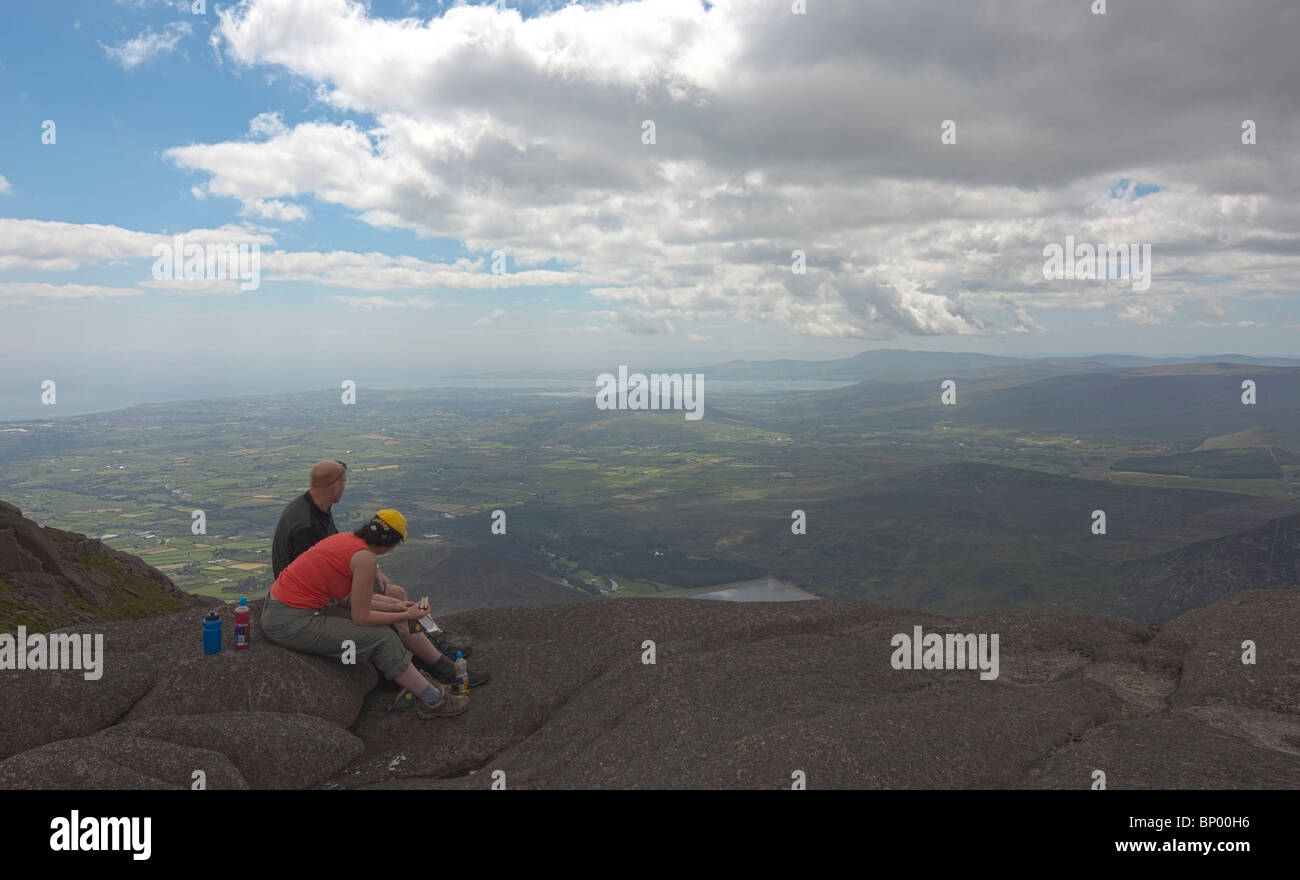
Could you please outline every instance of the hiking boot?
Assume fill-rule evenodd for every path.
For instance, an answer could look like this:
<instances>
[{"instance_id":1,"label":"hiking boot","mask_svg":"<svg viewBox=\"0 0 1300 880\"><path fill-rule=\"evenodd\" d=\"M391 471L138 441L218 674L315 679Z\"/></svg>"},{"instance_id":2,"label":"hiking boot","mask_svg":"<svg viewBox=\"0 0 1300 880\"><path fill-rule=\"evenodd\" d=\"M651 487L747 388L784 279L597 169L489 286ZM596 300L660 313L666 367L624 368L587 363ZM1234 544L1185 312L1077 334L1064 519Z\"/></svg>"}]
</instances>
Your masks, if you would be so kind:
<instances>
[{"instance_id":1,"label":"hiking boot","mask_svg":"<svg viewBox=\"0 0 1300 880\"><path fill-rule=\"evenodd\" d=\"M449 687L454 692L457 684L454 666L449 656L444 655L437 663L430 665L417 658L413 658L413 662L430 680ZM487 683L490 679L490 673L470 669L469 674L469 685L471 689Z\"/></svg>"},{"instance_id":2,"label":"hiking boot","mask_svg":"<svg viewBox=\"0 0 1300 880\"><path fill-rule=\"evenodd\" d=\"M455 657L457 650L461 652L462 656L468 659L472 653L472 648L468 644L460 647L450 644L446 639L444 633L429 634L430 639L439 652L451 658Z\"/></svg>"},{"instance_id":3,"label":"hiking boot","mask_svg":"<svg viewBox=\"0 0 1300 880\"><path fill-rule=\"evenodd\" d=\"M468 673L468 686L472 689L487 683L490 679L490 673L483 671L476 671L470 670ZM454 692L456 685L453 678L452 683L447 686Z\"/></svg>"},{"instance_id":4,"label":"hiking boot","mask_svg":"<svg viewBox=\"0 0 1300 880\"><path fill-rule=\"evenodd\" d=\"M411 708L424 702L408 689L402 688L397 696L390 705L388 711L398 711ZM453 689L449 686L437 681L421 669L422 674L428 682L438 689L443 695L444 700L452 694Z\"/></svg>"},{"instance_id":5,"label":"hiking boot","mask_svg":"<svg viewBox=\"0 0 1300 880\"><path fill-rule=\"evenodd\" d=\"M442 699L435 705L431 705L424 701L416 698L416 716L422 720L428 720L443 717L450 717L461 714L469 708L469 698L448 693L444 693Z\"/></svg>"}]
</instances>

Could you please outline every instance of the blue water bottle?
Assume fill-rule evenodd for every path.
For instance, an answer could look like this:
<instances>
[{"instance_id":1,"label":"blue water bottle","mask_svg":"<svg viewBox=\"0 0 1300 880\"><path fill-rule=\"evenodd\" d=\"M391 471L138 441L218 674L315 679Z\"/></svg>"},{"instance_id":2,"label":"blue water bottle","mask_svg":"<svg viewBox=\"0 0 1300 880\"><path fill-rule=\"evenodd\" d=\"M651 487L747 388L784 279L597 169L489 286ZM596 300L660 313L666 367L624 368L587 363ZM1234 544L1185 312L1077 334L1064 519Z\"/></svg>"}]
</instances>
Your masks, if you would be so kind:
<instances>
[{"instance_id":1,"label":"blue water bottle","mask_svg":"<svg viewBox=\"0 0 1300 880\"><path fill-rule=\"evenodd\" d=\"M204 620L204 654L210 654L220 653L222 645L222 621L218 611L212 610L206 616Z\"/></svg>"}]
</instances>

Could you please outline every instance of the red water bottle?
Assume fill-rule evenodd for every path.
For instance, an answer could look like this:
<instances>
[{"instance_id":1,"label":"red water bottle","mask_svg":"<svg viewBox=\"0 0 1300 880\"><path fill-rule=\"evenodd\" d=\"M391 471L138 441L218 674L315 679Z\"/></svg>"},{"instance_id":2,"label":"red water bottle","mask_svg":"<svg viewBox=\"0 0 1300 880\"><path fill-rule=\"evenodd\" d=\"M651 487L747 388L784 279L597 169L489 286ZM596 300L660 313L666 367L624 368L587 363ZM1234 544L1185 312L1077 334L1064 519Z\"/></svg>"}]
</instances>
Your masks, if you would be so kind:
<instances>
[{"instance_id":1,"label":"red water bottle","mask_svg":"<svg viewBox=\"0 0 1300 880\"><path fill-rule=\"evenodd\" d=\"M247 606L247 597L241 597L237 606L235 614L234 642L237 650L250 648L251 614L251 609Z\"/></svg>"}]
</instances>

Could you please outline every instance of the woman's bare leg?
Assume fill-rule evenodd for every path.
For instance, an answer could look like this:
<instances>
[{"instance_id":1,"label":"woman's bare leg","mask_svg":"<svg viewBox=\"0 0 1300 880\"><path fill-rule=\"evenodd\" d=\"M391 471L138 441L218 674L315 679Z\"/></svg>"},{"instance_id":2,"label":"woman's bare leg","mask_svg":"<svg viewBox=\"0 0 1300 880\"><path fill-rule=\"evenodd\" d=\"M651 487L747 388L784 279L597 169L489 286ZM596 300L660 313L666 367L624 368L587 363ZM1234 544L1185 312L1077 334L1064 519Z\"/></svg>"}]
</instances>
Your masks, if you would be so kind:
<instances>
[{"instance_id":1,"label":"woman's bare leg","mask_svg":"<svg viewBox=\"0 0 1300 880\"><path fill-rule=\"evenodd\" d=\"M406 648L430 665L436 663L443 655L435 648L430 640L422 633L404 633L399 629L399 637ZM394 626L405 627L399 624Z\"/></svg>"}]
</instances>

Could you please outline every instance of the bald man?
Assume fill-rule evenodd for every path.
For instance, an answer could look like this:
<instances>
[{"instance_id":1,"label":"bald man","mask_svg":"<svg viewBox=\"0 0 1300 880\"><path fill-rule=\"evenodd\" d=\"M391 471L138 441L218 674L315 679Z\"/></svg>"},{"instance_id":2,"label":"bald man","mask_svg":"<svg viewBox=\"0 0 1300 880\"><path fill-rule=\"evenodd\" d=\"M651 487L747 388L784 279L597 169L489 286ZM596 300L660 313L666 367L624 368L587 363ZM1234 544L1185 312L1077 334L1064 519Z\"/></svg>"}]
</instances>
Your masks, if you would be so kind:
<instances>
[{"instance_id":1,"label":"bald man","mask_svg":"<svg viewBox=\"0 0 1300 880\"><path fill-rule=\"evenodd\" d=\"M273 538L272 565L275 577L301 554L321 540L338 532L330 508L342 498L346 483L346 464L336 460L321 460L312 467L309 490L289 503L282 513ZM401 601L407 600L406 592L380 571L376 580L376 592Z\"/></svg>"},{"instance_id":2,"label":"bald man","mask_svg":"<svg viewBox=\"0 0 1300 880\"><path fill-rule=\"evenodd\" d=\"M276 578L296 558L320 540L338 532L330 508L342 498L346 483L346 464L335 460L322 460L312 467L309 490L289 503L281 514L273 537L272 558L273 573Z\"/></svg>"}]
</instances>

